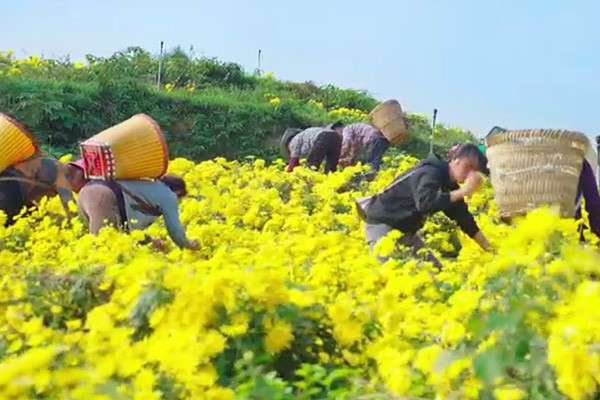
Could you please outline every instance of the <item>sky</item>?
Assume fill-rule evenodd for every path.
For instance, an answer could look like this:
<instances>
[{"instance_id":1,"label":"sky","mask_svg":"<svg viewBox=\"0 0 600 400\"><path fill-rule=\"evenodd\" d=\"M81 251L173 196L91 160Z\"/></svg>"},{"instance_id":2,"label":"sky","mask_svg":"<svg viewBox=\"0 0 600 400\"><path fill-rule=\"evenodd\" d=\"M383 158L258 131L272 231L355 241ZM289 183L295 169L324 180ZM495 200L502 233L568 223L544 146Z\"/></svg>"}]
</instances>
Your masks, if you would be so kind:
<instances>
[{"instance_id":1,"label":"sky","mask_svg":"<svg viewBox=\"0 0 600 400\"><path fill-rule=\"evenodd\" d=\"M40 55L55 57L69 55L73 61L82 60L87 53L106 56L130 46L138 46L157 54L162 40L168 49L178 45L187 50L192 46L196 54L238 63L248 71L256 69L258 49L262 51L262 71L272 71L278 79L336 85L345 88L364 89L379 100L397 99L406 111L430 115L438 108L438 122L471 130L477 136L484 136L495 124L509 129L550 128L576 130L592 136L600 134L595 106L600 104L600 26L597 22L600 6L599 1L514 0L197 0L1 0L3 21L0 25L0 50L14 49L17 56Z\"/></svg>"}]
</instances>

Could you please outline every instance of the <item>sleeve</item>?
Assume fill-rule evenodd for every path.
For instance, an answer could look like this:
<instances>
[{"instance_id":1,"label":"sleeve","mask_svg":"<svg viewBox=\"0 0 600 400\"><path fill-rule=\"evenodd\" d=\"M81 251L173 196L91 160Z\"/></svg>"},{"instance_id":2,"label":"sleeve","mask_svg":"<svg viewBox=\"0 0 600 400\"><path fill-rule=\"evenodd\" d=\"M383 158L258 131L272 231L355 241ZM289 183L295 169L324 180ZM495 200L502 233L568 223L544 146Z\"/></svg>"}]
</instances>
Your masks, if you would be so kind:
<instances>
[{"instance_id":1,"label":"sleeve","mask_svg":"<svg viewBox=\"0 0 600 400\"><path fill-rule=\"evenodd\" d=\"M182 248L187 247L188 240L187 239L185 230L181 223L178 212L178 205L176 196L170 192L170 196L165 196L164 200L161 202L160 206L163 216L168 233L171 238L175 243L177 245Z\"/></svg>"},{"instance_id":2,"label":"sleeve","mask_svg":"<svg viewBox=\"0 0 600 400\"><path fill-rule=\"evenodd\" d=\"M600 232L600 196L593 171L588 162L584 160L581 176L582 190L585 201L585 206L588 216L591 230L598 235Z\"/></svg>"},{"instance_id":3,"label":"sleeve","mask_svg":"<svg viewBox=\"0 0 600 400\"><path fill-rule=\"evenodd\" d=\"M456 222L460 229L466 234L470 237L473 238L480 230L472 214L468 210L467 204L463 200L450 204L444 211L445 215L449 218Z\"/></svg>"},{"instance_id":4,"label":"sleeve","mask_svg":"<svg viewBox=\"0 0 600 400\"><path fill-rule=\"evenodd\" d=\"M295 167L299 165L300 159L299 161L299 157L290 157L288 164L288 168L287 170L288 172L292 172Z\"/></svg>"},{"instance_id":5,"label":"sleeve","mask_svg":"<svg viewBox=\"0 0 600 400\"><path fill-rule=\"evenodd\" d=\"M352 126L344 127L342 139L342 146L340 156L340 160L346 163L350 163L354 159L355 153L354 145L355 139L355 134L354 130Z\"/></svg>"},{"instance_id":6,"label":"sleeve","mask_svg":"<svg viewBox=\"0 0 600 400\"><path fill-rule=\"evenodd\" d=\"M419 212L426 214L432 214L439 211L444 210L450 206L450 194L442 190L442 180L438 172L432 168L423 167L416 171L411 183L413 195L416 207Z\"/></svg>"},{"instance_id":7,"label":"sleeve","mask_svg":"<svg viewBox=\"0 0 600 400\"><path fill-rule=\"evenodd\" d=\"M290 141L289 146L290 158L299 158L300 156L301 149L302 145L302 137L300 137L301 133L299 133Z\"/></svg>"},{"instance_id":8,"label":"sleeve","mask_svg":"<svg viewBox=\"0 0 600 400\"><path fill-rule=\"evenodd\" d=\"M54 182L55 189L61 201L63 207L67 215L73 215L75 214L69 211L69 202L74 201L72 190L68 175L68 171L67 167L57 161L56 165L57 171L56 178Z\"/></svg>"}]
</instances>

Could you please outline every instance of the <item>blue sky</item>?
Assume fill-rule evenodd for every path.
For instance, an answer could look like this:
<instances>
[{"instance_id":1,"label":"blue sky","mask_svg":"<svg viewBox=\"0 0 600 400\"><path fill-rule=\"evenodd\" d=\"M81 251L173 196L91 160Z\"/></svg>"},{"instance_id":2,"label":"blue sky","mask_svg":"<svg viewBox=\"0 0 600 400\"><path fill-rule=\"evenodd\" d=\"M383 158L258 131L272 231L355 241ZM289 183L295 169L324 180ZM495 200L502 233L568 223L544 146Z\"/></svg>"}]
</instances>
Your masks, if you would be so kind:
<instances>
[{"instance_id":1,"label":"blue sky","mask_svg":"<svg viewBox=\"0 0 600 400\"><path fill-rule=\"evenodd\" d=\"M257 49L262 49L263 70L272 71L281 79L335 84L347 88L365 89L379 99L397 98L407 111L430 114L433 108L439 108L438 121L467 128L480 137L496 124L510 128L558 128L578 130L592 136L600 134L596 108L600 103L600 25L597 21L600 10L600 1L516 0L320 0L196 0L145 1L125 0L4 0L0 30L0 50L14 49L18 55L43 54L47 57L69 55L74 60L83 59L83 54L108 55L134 44L156 53L162 39L168 48L180 44L185 50L193 46L196 54L239 63L251 72L257 66Z\"/></svg>"}]
</instances>

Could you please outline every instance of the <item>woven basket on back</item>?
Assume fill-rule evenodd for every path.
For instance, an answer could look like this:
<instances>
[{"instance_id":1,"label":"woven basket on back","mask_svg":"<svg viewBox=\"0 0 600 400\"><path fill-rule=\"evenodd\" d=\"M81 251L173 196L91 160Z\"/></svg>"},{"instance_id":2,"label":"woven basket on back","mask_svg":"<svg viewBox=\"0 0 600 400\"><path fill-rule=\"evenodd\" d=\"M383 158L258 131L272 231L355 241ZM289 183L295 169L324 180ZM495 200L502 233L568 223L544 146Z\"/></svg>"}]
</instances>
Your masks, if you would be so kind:
<instances>
[{"instance_id":1,"label":"woven basket on back","mask_svg":"<svg viewBox=\"0 0 600 400\"><path fill-rule=\"evenodd\" d=\"M398 101L394 100L388 100L376 106L369 114L369 119L374 126L379 129L392 145L398 145L404 143L408 138L408 132L404 118L404 114Z\"/></svg>"},{"instance_id":2,"label":"woven basket on back","mask_svg":"<svg viewBox=\"0 0 600 400\"><path fill-rule=\"evenodd\" d=\"M585 152L589 142L583 133L562 130L538 129L509 131L489 137L486 155L489 160L490 175L496 201L502 217L520 216L538 207L547 206L558 207L561 217L574 217L576 194Z\"/></svg>"},{"instance_id":3,"label":"woven basket on back","mask_svg":"<svg viewBox=\"0 0 600 400\"><path fill-rule=\"evenodd\" d=\"M159 178L166 173L168 166L168 150L165 138L158 124L149 116L145 114L138 114L97 134L89 139L81 143L80 147L85 166L86 177L90 179L128 179Z\"/></svg>"},{"instance_id":4,"label":"woven basket on back","mask_svg":"<svg viewBox=\"0 0 600 400\"><path fill-rule=\"evenodd\" d=\"M34 155L38 150L37 143L22 125L5 114L0 113L0 172L4 171L8 167L25 160Z\"/></svg>"}]
</instances>

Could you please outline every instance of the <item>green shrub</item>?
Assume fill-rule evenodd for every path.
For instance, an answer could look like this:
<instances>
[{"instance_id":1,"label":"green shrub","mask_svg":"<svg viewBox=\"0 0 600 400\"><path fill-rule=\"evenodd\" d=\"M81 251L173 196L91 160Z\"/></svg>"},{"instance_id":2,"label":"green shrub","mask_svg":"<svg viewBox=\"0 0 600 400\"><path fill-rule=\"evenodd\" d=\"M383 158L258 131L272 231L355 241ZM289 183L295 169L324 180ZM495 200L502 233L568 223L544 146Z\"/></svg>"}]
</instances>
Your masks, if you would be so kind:
<instances>
[{"instance_id":1,"label":"green shrub","mask_svg":"<svg viewBox=\"0 0 600 400\"><path fill-rule=\"evenodd\" d=\"M178 48L167 52L163 59L162 88L155 86L159 59L139 47L130 47L109 57L86 56L87 64L74 63L68 58L45 60L34 56L24 60L15 60L10 52L0 53L0 112L8 113L26 125L31 132L52 155L76 151L79 142L138 113L145 113L153 117L165 131L172 157L185 157L197 161L220 156L237 159L252 156L270 159L280 156L278 143L281 135L288 126L302 128L329 123L339 115L335 110L342 108L345 122L349 123L361 118L379 102L366 92L339 88L332 85L318 86L311 82L300 83L279 81L270 74L260 76L248 74L237 64L224 62L211 58L197 58ZM429 153L430 122L423 116L409 115L411 139L405 144L389 151L393 153L400 152L422 157ZM454 142L474 139L472 135L459 129L439 126L436 131L435 150L441 154Z\"/></svg>"}]
</instances>

